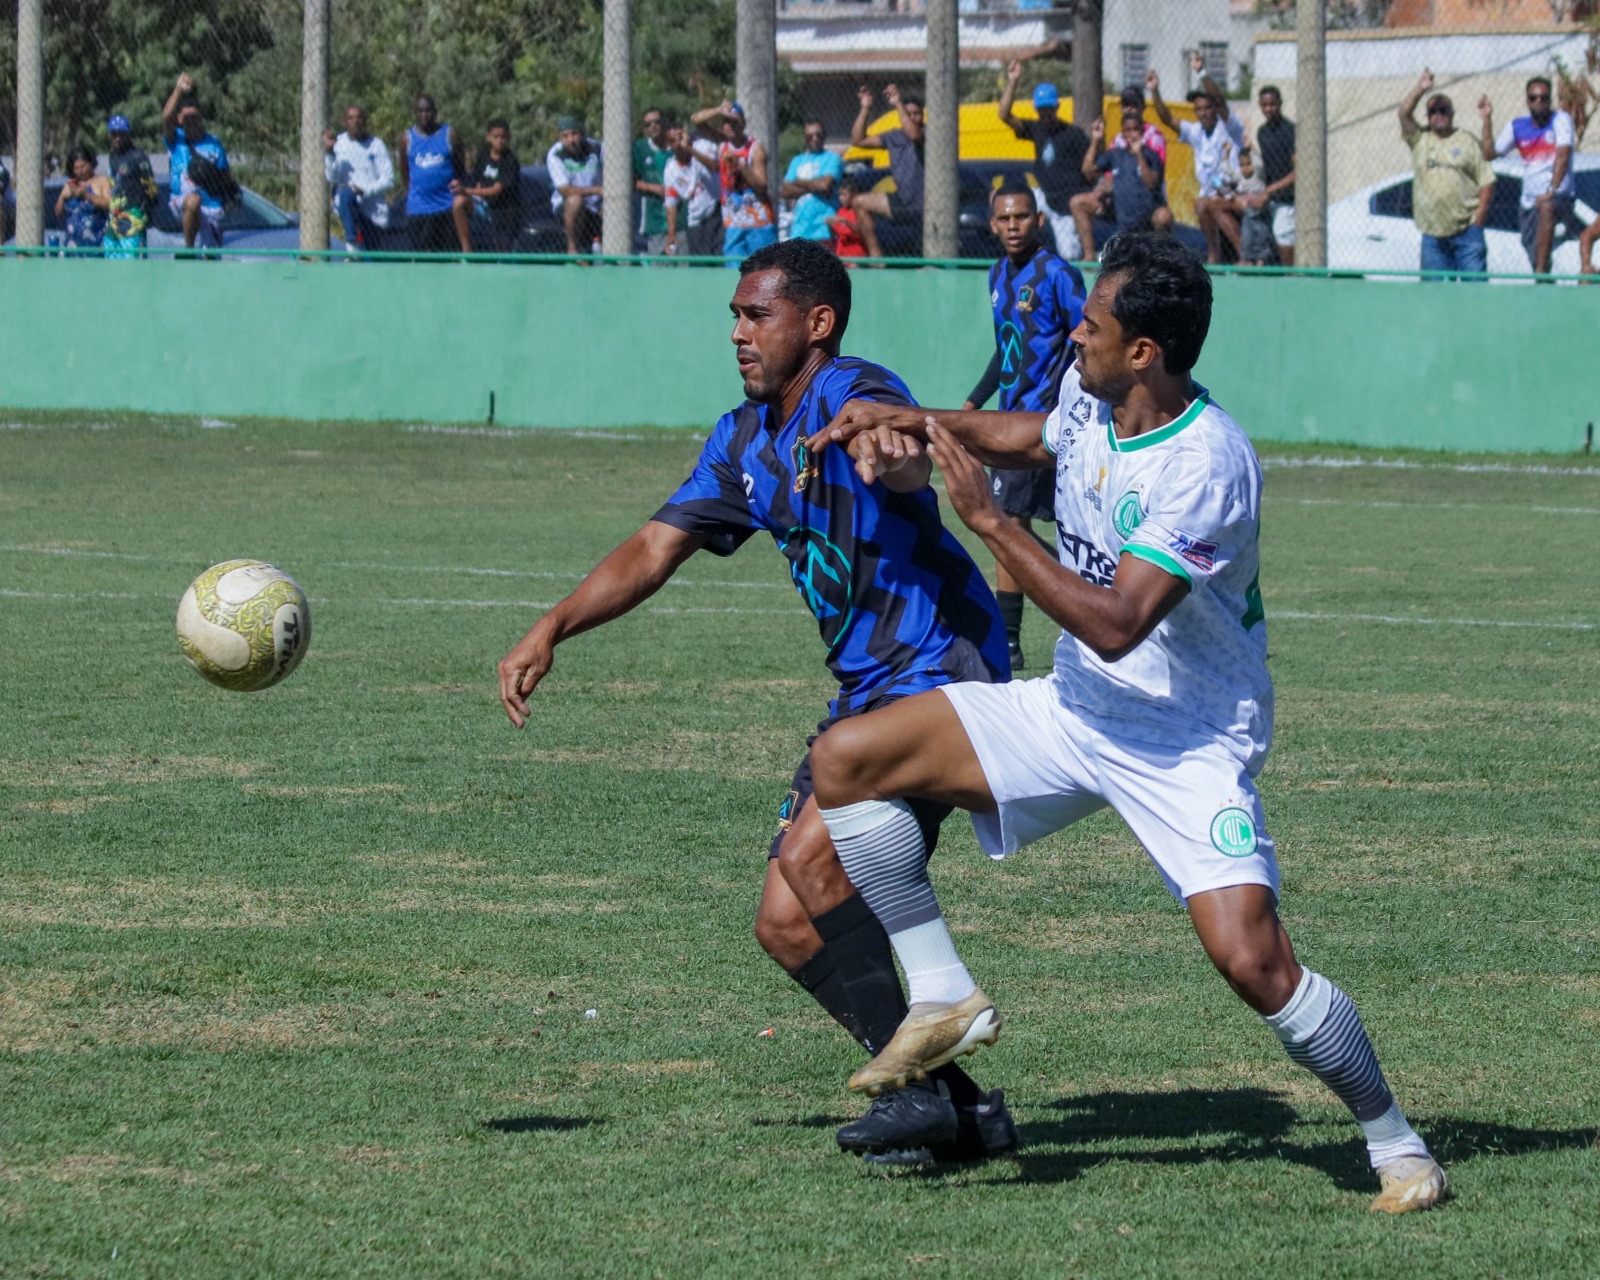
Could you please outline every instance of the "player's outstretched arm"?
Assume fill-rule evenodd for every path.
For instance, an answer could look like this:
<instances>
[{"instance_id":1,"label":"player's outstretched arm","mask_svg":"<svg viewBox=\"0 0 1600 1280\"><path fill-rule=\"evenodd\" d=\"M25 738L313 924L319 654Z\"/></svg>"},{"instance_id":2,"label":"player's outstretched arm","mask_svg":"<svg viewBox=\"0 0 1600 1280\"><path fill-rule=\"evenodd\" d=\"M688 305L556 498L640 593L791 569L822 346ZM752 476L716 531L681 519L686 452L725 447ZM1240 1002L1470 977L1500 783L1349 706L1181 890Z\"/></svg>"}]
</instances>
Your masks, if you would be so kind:
<instances>
[{"instance_id":1,"label":"player's outstretched arm","mask_svg":"<svg viewBox=\"0 0 1600 1280\"><path fill-rule=\"evenodd\" d=\"M704 545L704 538L653 520L605 557L574 591L548 611L497 665L500 699L513 726L522 728L529 717L526 699L552 667L554 647L562 641L627 613L659 590L682 563Z\"/></svg>"},{"instance_id":2,"label":"player's outstretched arm","mask_svg":"<svg viewBox=\"0 0 1600 1280\"><path fill-rule=\"evenodd\" d=\"M867 433L874 438L850 450L864 479L872 479L862 467L876 464L875 451L884 451L890 459L898 457L905 442L893 440L895 435L926 442L930 423L950 433L987 464L1015 469L1040 468L1053 465L1053 458L1044 447L1042 433L1047 415L1039 413L939 410L856 399L846 403L831 422L805 442L814 453L833 444L846 444Z\"/></svg>"},{"instance_id":3,"label":"player's outstretched arm","mask_svg":"<svg viewBox=\"0 0 1600 1280\"><path fill-rule=\"evenodd\" d=\"M1002 515L994 503L990 480L976 458L936 424L929 432L932 458L944 476L947 496L960 518L981 538L1026 594L1047 616L1090 647L1105 661L1116 661L1139 645L1188 591L1188 582L1128 553L1121 556L1110 587L1095 586L1064 566L1021 524Z\"/></svg>"}]
</instances>

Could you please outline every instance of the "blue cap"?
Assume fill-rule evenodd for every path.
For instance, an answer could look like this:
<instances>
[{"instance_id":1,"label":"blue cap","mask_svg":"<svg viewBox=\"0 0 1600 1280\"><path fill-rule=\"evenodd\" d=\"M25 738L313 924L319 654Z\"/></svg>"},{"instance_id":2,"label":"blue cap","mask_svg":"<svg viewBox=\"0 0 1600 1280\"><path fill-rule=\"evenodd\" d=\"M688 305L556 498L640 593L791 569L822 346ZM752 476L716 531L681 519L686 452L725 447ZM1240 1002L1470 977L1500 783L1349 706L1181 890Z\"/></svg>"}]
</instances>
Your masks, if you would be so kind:
<instances>
[{"instance_id":1,"label":"blue cap","mask_svg":"<svg viewBox=\"0 0 1600 1280\"><path fill-rule=\"evenodd\" d=\"M131 124L125 115L117 114L109 119L107 127L108 133L114 134L119 133L131 134Z\"/></svg>"},{"instance_id":2,"label":"blue cap","mask_svg":"<svg viewBox=\"0 0 1600 1280\"><path fill-rule=\"evenodd\" d=\"M1036 109L1055 108L1059 106L1060 100L1059 93L1054 85L1047 83L1042 83L1034 89L1032 102Z\"/></svg>"},{"instance_id":3,"label":"blue cap","mask_svg":"<svg viewBox=\"0 0 1600 1280\"><path fill-rule=\"evenodd\" d=\"M729 103L729 110L728 114L736 115L742 119L746 117L746 113L742 105L735 101Z\"/></svg>"}]
</instances>

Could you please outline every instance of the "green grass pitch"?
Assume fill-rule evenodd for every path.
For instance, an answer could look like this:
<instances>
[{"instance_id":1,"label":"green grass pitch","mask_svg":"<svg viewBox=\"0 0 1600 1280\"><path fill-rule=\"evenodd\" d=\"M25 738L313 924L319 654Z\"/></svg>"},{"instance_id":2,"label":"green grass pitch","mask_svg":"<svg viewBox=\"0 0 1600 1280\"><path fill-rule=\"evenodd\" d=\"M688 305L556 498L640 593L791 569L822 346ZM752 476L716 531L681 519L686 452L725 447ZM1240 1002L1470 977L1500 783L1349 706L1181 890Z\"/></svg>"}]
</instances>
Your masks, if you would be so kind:
<instances>
[{"instance_id":1,"label":"green grass pitch","mask_svg":"<svg viewBox=\"0 0 1600 1280\"><path fill-rule=\"evenodd\" d=\"M476 433L375 426L12 415L0 428L0 594L5 728L0 750L0 1276L31 1276L1594 1276L1600 1264L1600 656L1600 470L1579 459L1409 457L1267 447L1264 584L1278 699L1277 743L1262 784L1285 875L1284 914L1303 958L1354 994L1402 1102L1449 1166L1459 1198L1433 1215L1378 1219L1357 1128L1222 985L1122 824L1104 814L996 866L980 856L964 821L950 822L934 875L968 960L1009 1020L999 1045L970 1061L982 1083L1005 1088L1027 1146L1019 1161L930 1175L877 1175L832 1148L832 1129L860 1110L843 1090L856 1050L756 947L749 930L777 801L830 690L816 637L770 545L757 540L729 562L699 556L644 610L564 647L527 732L512 731L493 697L493 662L686 474L698 447L688 433ZM172 635L177 596L212 561L266 558L294 573L313 601L312 649L292 679L264 695L225 694L185 668ZM1038 673L1053 636L1031 611L1025 645Z\"/></svg>"}]
</instances>

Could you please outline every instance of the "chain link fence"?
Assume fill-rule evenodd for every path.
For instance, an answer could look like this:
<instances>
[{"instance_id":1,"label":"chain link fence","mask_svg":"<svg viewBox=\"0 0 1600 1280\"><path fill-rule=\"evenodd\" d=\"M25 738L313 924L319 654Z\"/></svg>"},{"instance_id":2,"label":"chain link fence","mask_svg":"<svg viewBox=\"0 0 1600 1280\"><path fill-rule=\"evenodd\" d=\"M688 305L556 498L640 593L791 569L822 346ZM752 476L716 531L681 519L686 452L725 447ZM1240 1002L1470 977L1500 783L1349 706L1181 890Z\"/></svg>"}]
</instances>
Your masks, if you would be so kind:
<instances>
[{"instance_id":1,"label":"chain link fence","mask_svg":"<svg viewBox=\"0 0 1600 1280\"><path fill-rule=\"evenodd\" d=\"M324 173L312 176L308 216L327 220L333 249L566 254L687 252L691 221L701 250L723 242L708 226L731 208L722 186L749 184L716 145L756 137L767 153L768 211L781 235L805 234L893 257L923 252L919 196L894 165L922 148L904 113L920 114L928 73L926 0L768 0L776 9L775 125L750 119L742 132L712 109L737 100L740 0L630 0L626 67L606 64L605 0L445 0L422 6L391 0L329 0ZM1600 28L1596 0L1332 0L1327 7L1327 264L1338 271L1415 271L1463 219L1482 222L1483 267L1492 273L1578 272L1584 231L1600 207ZM1073 120L1075 28L1098 32L1103 130L1114 141L1125 109L1139 114L1147 143L1163 152L1163 186L1175 233L1219 263L1293 263L1291 149L1265 98L1299 119L1294 0L959 0L959 254L992 257L986 198L998 183L1021 178L1041 192L1058 249L1085 254L1070 201L1097 184L1080 173L1092 120ZM153 250L211 234L240 249L299 246L303 0L31 0L43 14L45 240L86 244L95 235L94 196L128 146L149 154L153 182L146 235ZM0 26L0 161L16 180L18 26ZM176 114L197 111L202 135L221 144L230 186L206 143L168 149ZM675 124L685 129L670 241L665 183ZM1211 89L1227 114L1214 146L1191 95ZM1570 129L1572 151L1552 199L1538 191ZM628 132L603 130L608 89L627 102ZM1553 121L1528 96L1529 79L1551 80ZM1493 165L1483 173L1481 100L1491 107ZM1095 205L1095 232L1115 229L1115 200ZM875 233L869 245L851 209L860 204ZM185 224L184 198L198 193L202 209ZM93 181L74 175L89 152Z\"/></svg>"}]
</instances>

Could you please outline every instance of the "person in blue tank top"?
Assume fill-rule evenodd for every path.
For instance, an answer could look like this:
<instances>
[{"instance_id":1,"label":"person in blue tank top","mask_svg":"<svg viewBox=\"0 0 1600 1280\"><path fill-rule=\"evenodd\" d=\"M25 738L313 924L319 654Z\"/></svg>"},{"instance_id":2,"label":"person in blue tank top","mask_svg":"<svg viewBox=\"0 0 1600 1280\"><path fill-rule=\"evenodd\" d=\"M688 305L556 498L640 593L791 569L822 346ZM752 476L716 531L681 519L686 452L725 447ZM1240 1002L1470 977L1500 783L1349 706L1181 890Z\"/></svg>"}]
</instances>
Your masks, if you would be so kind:
<instances>
[{"instance_id":1,"label":"person in blue tank top","mask_svg":"<svg viewBox=\"0 0 1600 1280\"><path fill-rule=\"evenodd\" d=\"M576 590L546 613L498 665L499 692L510 721L520 729L530 717L528 698L551 671L557 644L636 608L699 549L726 557L761 530L771 536L806 607L816 618L828 665L841 685L822 726L955 681L997 682L1009 678L1004 634L992 596L976 564L942 522L927 455L913 446L866 482L844 448L808 455L803 442L853 398L914 405L906 385L888 369L839 354L850 308L851 280L843 264L820 242L800 238L764 247L740 263L732 335L747 400L719 420L687 480L640 530L601 561ZM781 806L754 931L762 947L871 1053L893 1030L906 1007L886 936L843 873L812 799L809 754L803 756ZM1017 1135L999 1091L987 1094L952 1065L917 1087L893 1091L837 1134L839 1146L885 1164L926 1163L942 1157L979 1159L1015 1151ZM930 849L948 808L928 805L916 810Z\"/></svg>"},{"instance_id":2,"label":"person in blue tank top","mask_svg":"<svg viewBox=\"0 0 1600 1280\"><path fill-rule=\"evenodd\" d=\"M399 157L399 185L404 189L408 234L413 250L429 253L470 253L470 199L462 191L462 180L468 172L464 143L450 124L440 122L433 98L423 93L414 101L414 126L406 130L396 151Z\"/></svg>"},{"instance_id":3,"label":"person in blue tank top","mask_svg":"<svg viewBox=\"0 0 1600 1280\"><path fill-rule=\"evenodd\" d=\"M963 408L978 409L998 390L1001 411L1048 412L1055 406L1062 375L1074 357L1069 336L1081 319L1087 290L1079 269L1041 245L1039 233L1043 220L1031 187L1019 182L1002 185L991 198L991 227L1005 253L990 269L989 286L997 346L984 376L970 394ZM1055 476L1053 470L993 470L990 477L997 505L1003 514L1031 532L1033 520L1055 520ZM1020 641L1024 597L1020 586L1002 564L996 563L997 599L1007 631L1011 665L1018 670L1026 663Z\"/></svg>"}]
</instances>

